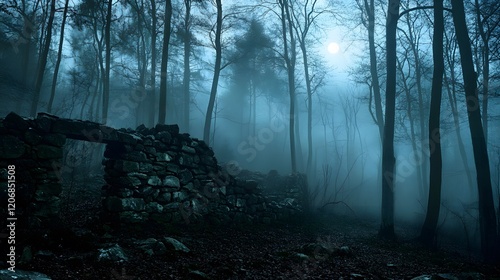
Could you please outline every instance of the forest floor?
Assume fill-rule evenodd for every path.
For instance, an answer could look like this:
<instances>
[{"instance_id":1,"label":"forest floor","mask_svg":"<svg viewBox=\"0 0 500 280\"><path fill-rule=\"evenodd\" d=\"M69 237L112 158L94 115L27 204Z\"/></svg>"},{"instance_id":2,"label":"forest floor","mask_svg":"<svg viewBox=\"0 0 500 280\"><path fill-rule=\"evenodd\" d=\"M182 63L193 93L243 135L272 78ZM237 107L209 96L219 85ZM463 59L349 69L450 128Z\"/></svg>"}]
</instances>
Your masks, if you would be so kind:
<instances>
[{"instance_id":1,"label":"forest floor","mask_svg":"<svg viewBox=\"0 0 500 280\"><path fill-rule=\"evenodd\" d=\"M398 228L399 240L394 242L382 241L377 238L377 228L374 222L333 216L317 220L233 228L213 228L171 232L170 234L156 233L141 238L169 236L178 239L190 249L189 253L172 252L159 256L148 256L142 251L133 247L122 246L127 252L130 260L119 263L109 263L97 262L94 258L74 257L80 255L91 255L83 249L76 250L64 247L54 250L53 258L33 258L33 262L18 268L43 273L55 279L410 279L423 275L440 275L423 279L500 279L500 266L486 265L475 257L467 256L450 248L434 251L423 248L412 241L406 231Z\"/></svg>"}]
</instances>

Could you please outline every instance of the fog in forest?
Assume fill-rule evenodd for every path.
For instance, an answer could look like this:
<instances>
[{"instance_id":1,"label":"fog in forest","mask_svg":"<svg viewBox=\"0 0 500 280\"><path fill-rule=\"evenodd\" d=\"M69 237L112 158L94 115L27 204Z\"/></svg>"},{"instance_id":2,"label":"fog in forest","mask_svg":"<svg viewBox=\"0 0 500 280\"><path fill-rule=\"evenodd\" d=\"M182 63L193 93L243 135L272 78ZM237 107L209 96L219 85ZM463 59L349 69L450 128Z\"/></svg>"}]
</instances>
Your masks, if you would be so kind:
<instances>
[{"instance_id":1,"label":"fog in forest","mask_svg":"<svg viewBox=\"0 0 500 280\"><path fill-rule=\"evenodd\" d=\"M442 156L442 177L436 234L438 243L452 243L464 250L479 252L481 247L480 212L481 206L472 138L485 139L492 195L486 199L493 202L495 222L500 223L500 137L500 26L499 2L493 1L465 1L465 16L477 85L475 105L481 112L481 135L471 135L459 44L448 0L444 1L443 70L438 116L431 107L435 66L433 51L434 17L432 1L401 1L396 31L394 141L395 173L384 173L382 164L384 123L389 122L386 91L391 88L388 76L386 33L388 11L386 1L300 1L222 1L132 0L114 1L74 0L0 1L0 118L12 111L24 117L36 117L37 113L44 112L65 118L94 121L115 128L136 128L142 124L149 128L159 123L178 124L181 132L203 140L212 147L219 164L231 175L238 176L244 169L268 174L272 169L281 174L302 173L307 175L309 209L315 216L330 213L371 220L378 228L381 218L383 180L393 182L395 235L404 227L419 233L427 214L431 168L430 160L439 142ZM103 145L75 145L68 145L65 155L85 158L76 169L86 170L75 177L102 173ZM438 118L440 128L429 137L429 120Z\"/></svg>"}]
</instances>

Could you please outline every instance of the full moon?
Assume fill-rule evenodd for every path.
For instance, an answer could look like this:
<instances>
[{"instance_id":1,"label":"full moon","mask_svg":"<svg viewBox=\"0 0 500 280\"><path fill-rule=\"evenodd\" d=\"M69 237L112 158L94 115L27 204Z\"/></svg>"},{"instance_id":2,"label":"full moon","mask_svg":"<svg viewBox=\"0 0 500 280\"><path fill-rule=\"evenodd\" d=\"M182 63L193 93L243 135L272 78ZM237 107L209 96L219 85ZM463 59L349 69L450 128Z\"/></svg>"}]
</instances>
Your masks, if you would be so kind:
<instances>
[{"instance_id":1,"label":"full moon","mask_svg":"<svg viewBox=\"0 0 500 280\"><path fill-rule=\"evenodd\" d=\"M329 44L327 48L329 53L334 54L338 53L340 49L340 47L337 43L333 42Z\"/></svg>"}]
</instances>

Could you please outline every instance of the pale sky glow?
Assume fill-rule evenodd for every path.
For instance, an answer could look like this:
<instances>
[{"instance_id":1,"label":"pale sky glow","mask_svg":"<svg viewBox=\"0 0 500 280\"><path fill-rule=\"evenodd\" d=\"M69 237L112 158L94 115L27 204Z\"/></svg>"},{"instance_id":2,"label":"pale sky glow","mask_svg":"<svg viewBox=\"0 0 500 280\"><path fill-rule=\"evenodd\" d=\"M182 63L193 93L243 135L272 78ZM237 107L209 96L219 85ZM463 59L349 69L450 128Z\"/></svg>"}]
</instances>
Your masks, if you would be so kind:
<instances>
[{"instance_id":1,"label":"pale sky glow","mask_svg":"<svg viewBox=\"0 0 500 280\"><path fill-rule=\"evenodd\" d=\"M328 46L327 49L328 47L328 52L330 52L332 54L337 54L340 50L340 46L335 42L331 42L331 44L330 42Z\"/></svg>"}]
</instances>

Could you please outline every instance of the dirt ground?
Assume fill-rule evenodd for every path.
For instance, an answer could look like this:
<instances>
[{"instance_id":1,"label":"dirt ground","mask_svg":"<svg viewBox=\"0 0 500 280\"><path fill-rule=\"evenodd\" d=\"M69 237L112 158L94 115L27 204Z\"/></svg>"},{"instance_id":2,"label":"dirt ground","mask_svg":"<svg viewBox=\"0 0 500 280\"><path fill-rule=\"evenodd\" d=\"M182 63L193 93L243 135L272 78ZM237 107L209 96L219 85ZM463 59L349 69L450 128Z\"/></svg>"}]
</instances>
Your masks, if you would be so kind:
<instances>
[{"instance_id":1,"label":"dirt ground","mask_svg":"<svg viewBox=\"0 0 500 280\"><path fill-rule=\"evenodd\" d=\"M423 248L410 239L413 233L400 229L396 230L400 239L395 242L384 241L377 239L377 228L374 222L332 216L327 218L270 225L231 227L184 229L167 233L161 232L151 232L151 236L144 236L140 238L169 236L177 239L191 249L189 253L170 252L159 256L150 256L121 239L114 240L126 250L130 260L120 263L96 262L94 249L84 248L74 249L63 246L53 251L54 256L41 258L34 257L33 262L19 268L45 273L53 279L410 279L423 275L438 275L431 279L500 279L500 266L483 264L477 257L471 257L451 248L442 248L438 250L430 250Z\"/></svg>"}]
</instances>

